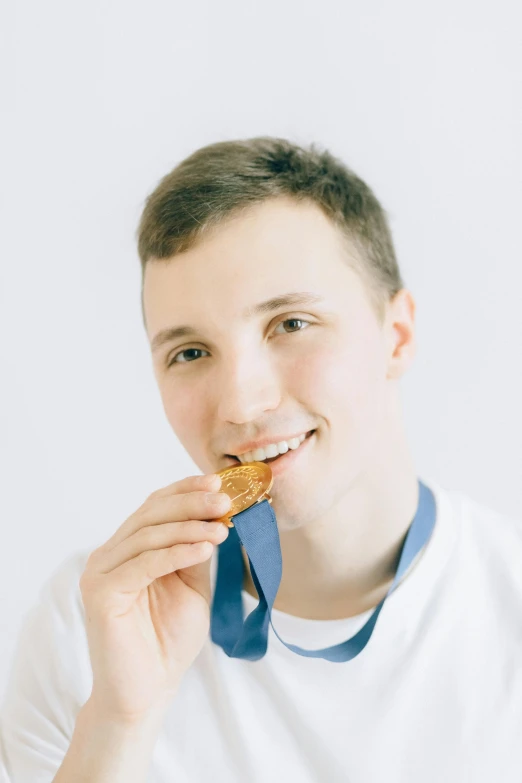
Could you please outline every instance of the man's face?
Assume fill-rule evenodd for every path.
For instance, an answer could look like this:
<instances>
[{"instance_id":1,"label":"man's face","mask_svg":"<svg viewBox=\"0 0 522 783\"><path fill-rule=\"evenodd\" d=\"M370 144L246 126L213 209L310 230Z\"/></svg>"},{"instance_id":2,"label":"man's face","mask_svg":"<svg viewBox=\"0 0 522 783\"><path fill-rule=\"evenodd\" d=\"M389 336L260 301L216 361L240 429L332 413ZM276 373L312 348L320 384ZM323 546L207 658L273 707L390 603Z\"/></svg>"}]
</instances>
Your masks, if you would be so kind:
<instances>
[{"instance_id":1,"label":"man's face","mask_svg":"<svg viewBox=\"0 0 522 783\"><path fill-rule=\"evenodd\" d=\"M288 437L315 431L305 442L273 463L274 481L271 493L280 528L288 530L314 521L340 501L362 472L370 470L392 413L397 371L390 373L391 327L380 325L360 277L346 264L346 248L338 231L316 205L277 199L255 206L247 213L214 230L196 247L165 262L148 262L144 282L144 311L150 343L161 331L181 326L193 327L193 333L165 342L153 352L154 370L168 421L184 448L204 474L238 463L228 456L247 451L250 441L279 442ZM314 303L297 303L249 315L246 311L267 300L303 291L321 299Z\"/></svg>"}]
</instances>

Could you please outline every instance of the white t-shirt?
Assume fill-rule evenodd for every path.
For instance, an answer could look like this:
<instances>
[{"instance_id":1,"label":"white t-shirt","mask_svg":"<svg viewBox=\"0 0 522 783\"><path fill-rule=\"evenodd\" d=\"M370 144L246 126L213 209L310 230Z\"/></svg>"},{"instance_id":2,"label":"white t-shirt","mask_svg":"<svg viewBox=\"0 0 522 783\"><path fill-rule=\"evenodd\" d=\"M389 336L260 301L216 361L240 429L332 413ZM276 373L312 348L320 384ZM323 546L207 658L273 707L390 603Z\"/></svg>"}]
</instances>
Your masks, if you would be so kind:
<instances>
[{"instance_id":1,"label":"white t-shirt","mask_svg":"<svg viewBox=\"0 0 522 783\"><path fill-rule=\"evenodd\" d=\"M462 493L444 490L433 481L424 481L436 495L437 517L433 535L414 567L386 602L368 646L353 661L338 663L298 656L284 647L270 629L268 654L258 662L231 659L209 639L183 681L163 723L152 759L147 783L391 783L520 783L522 779L522 523L475 503ZM66 560L45 584L39 602L25 619L1 713L0 735L12 783L51 783L71 740L77 713L91 694L92 676L78 582L89 552L81 551ZM356 633L373 610L352 619L329 621L308 620L273 611L274 626L286 641L316 649L339 643ZM256 606L256 600L243 592L246 613Z\"/></svg>"}]
</instances>

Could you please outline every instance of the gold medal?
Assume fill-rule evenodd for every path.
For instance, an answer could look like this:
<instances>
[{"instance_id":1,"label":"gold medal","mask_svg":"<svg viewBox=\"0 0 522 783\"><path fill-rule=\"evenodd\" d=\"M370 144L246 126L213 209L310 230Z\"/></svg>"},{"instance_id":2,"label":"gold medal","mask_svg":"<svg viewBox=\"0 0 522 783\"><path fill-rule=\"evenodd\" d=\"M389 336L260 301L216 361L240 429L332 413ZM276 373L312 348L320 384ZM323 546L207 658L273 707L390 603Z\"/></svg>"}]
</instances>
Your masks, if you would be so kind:
<instances>
[{"instance_id":1,"label":"gold medal","mask_svg":"<svg viewBox=\"0 0 522 783\"><path fill-rule=\"evenodd\" d=\"M266 499L269 503L273 502L269 492L273 483L273 477L271 469L266 463L254 461L252 462L229 467L217 472L222 478L221 490L231 497L231 507L227 515L216 520L222 522L228 527L234 527L231 517L259 502Z\"/></svg>"}]
</instances>

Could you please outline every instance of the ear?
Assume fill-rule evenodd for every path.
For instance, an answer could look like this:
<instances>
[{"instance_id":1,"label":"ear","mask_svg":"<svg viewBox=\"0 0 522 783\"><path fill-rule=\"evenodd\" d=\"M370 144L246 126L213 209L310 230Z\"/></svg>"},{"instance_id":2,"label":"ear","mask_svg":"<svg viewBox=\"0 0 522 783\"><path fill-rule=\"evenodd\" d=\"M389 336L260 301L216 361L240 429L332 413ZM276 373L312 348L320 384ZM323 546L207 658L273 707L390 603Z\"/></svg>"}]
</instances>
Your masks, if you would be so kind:
<instances>
[{"instance_id":1,"label":"ear","mask_svg":"<svg viewBox=\"0 0 522 783\"><path fill-rule=\"evenodd\" d=\"M386 322L386 331L388 343L388 362L387 379L398 379L407 371L415 358L416 350L415 319L416 304L412 295L407 289L401 289L387 305Z\"/></svg>"}]
</instances>

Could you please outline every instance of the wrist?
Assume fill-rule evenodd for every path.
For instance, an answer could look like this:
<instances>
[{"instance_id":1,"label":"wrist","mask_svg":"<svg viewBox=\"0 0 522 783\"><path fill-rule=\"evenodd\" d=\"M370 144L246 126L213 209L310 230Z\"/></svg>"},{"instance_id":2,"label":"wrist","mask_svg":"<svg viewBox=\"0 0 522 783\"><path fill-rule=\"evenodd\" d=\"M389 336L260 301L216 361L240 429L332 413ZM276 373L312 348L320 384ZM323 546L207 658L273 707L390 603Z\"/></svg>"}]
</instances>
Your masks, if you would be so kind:
<instances>
[{"instance_id":1,"label":"wrist","mask_svg":"<svg viewBox=\"0 0 522 783\"><path fill-rule=\"evenodd\" d=\"M109 714L106 707L92 694L78 713L70 746L52 783L116 783L144 783L147 779L155 745L166 710L165 706L159 707L139 716L117 716Z\"/></svg>"},{"instance_id":2,"label":"wrist","mask_svg":"<svg viewBox=\"0 0 522 783\"><path fill-rule=\"evenodd\" d=\"M153 732L159 729L168 709L167 701L150 708L146 712L131 714L119 714L111 712L93 691L81 711L85 721L99 726L103 726L110 731L124 734L143 736L143 732L149 729Z\"/></svg>"}]
</instances>

